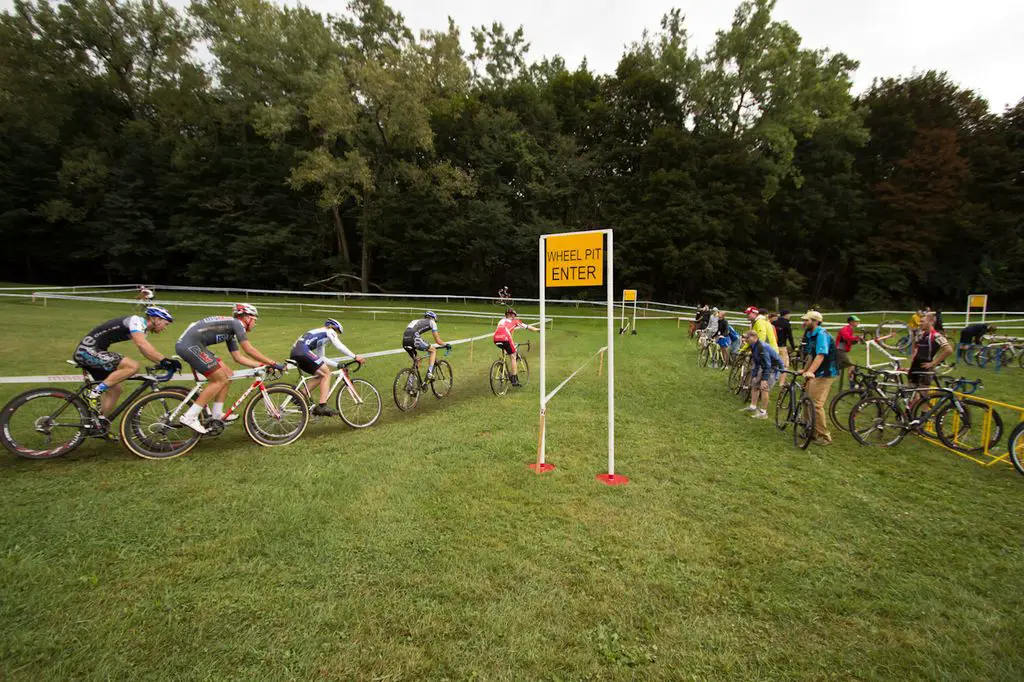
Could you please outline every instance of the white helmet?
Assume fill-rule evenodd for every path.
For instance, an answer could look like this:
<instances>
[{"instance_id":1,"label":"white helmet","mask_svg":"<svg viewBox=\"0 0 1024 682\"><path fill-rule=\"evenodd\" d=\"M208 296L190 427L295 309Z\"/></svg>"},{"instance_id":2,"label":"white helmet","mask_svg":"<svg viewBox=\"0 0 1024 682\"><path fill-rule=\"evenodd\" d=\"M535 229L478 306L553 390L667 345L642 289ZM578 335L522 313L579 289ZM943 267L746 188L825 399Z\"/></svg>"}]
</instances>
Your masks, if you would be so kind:
<instances>
[{"instance_id":1,"label":"white helmet","mask_svg":"<svg viewBox=\"0 0 1024 682\"><path fill-rule=\"evenodd\" d=\"M256 307L246 303L235 304L233 313L234 317L239 317L245 315L247 315L258 319L258 311Z\"/></svg>"}]
</instances>

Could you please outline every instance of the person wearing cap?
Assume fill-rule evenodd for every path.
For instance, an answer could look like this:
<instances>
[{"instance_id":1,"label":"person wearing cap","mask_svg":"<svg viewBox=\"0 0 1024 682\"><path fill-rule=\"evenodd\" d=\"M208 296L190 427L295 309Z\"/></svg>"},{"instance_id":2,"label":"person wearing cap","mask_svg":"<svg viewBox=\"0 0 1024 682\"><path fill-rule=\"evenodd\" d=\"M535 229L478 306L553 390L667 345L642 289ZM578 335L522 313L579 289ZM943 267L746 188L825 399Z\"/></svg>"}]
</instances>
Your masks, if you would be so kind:
<instances>
[{"instance_id":1,"label":"person wearing cap","mask_svg":"<svg viewBox=\"0 0 1024 682\"><path fill-rule=\"evenodd\" d=\"M801 374L806 378L805 389L815 405L815 432L814 443L818 445L831 445L832 439L824 409L833 382L838 373L836 366L836 344L828 332L821 327L823 316L817 310L811 310L801 317L805 329L804 340L804 351L810 362Z\"/></svg>"},{"instance_id":2,"label":"person wearing cap","mask_svg":"<svg viewBox=\"0 0 1024 682\"><path fill-rule=\"evenodd\" d=\"M759 339L768 344L778 353L778 343L772 329L770 324L767 319L756 306L749 306L744 312L751 324L751 329L757 333Z\"/></svg>"},{"instance_id":3,"label":"person wearing cap","mask_svg":"<svg viewBox=\"0 0 1024 682\"><path fill-rule=\"evenodd\" d=\"M751 412L754 419L768 419L767 408L771 388L776 382L783 368L782 360L778 353L767 343L760 340L756 332L749 330L744 334L744 340L751 349L751 404L743 409L742 412Z\"/></svg>"},{"instance_id":4,"label":"person wearing cap","mask_svg":"<svg viewBox=\"0 0 1024 682\"><path fill-rule=\"evenodd\" d=\"M856 335L855 332L860 323L860 318L856 315L850 315L847 319L847 324L841 328L837 336L836 344L837 366L840 371L848 367L852 368L853 364L848 357L848 353L852 350L852 346L857 343L864 343L863 337Z\"/></svg>"}]
</instances>

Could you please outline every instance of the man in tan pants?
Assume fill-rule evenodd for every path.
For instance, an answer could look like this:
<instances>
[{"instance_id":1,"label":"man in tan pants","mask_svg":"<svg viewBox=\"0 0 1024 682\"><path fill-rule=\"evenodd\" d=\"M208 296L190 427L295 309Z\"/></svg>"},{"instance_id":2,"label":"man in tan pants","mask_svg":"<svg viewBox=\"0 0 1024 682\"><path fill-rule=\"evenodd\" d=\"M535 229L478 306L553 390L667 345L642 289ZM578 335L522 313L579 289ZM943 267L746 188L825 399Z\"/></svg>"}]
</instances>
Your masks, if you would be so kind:
<instances>
[{"instance_id":1,"label":"man in tan pants","mask_svg":"<svg viewBox=\"0 0 1024 682\"><path fill-rule=\"evenodd\" d=\"M833 382L838 372L836 365L835 342L825 329L820 328L823 318L819 311L809 311L801 318L805 329L804 348L806 355L810 360L803 373L807 380L805 385L807 394L811 397L815 407L815 431L814 444L824 446L831 445L832 440L824 408Z\"/></svg>"}]
</instances>

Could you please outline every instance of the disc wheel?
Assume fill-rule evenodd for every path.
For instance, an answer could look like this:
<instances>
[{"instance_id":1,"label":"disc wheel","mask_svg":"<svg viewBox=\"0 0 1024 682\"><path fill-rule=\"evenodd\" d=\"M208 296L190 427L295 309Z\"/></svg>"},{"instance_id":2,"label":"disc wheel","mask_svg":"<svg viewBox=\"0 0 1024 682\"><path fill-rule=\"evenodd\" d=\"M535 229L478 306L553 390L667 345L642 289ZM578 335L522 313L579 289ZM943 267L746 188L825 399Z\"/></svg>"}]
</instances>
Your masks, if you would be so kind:
<instances>
[{"instance_id":1,"label":"disc wheel","mask_svg":"<svg viewBox=\"0 0 1024 682\"><path fill-rule=\"evenodd\" d=\"M850 411L849 422L849 431L860 445L875 447L894 447L902 441L906 434L906 423L902 413L890 401L877 397L872 397L861 401Z\"/></svg>"},{"instance_id":2,"label":"disc wheel","mask_svg":"<svg viewBox=\"0 0 1024 682\"><path fill-rule=\"evenodd\" d=\"M130 452L139 457L147 459L167 459L181 456L193 449L200 439L200 435L177 421L188 407L184 403L187 393L180 389L171 388L157 391L141 396L128 407L120 424L120 440Z\"/></svg>"},{"instance_id":3,"label":"disc wheel","mask_svg":"<svg viewBox=\"0 0 1024 682\"><path fill-rule=\"evenodd\" d=\"M377 422L382 412L382 400L378 391L370 382L360 379L350 379L352 384L351 390L344 382L337 392L336 401L336 406L342 420L349 426L353 428L367 428Z\"/></svg>"},{"instance_id":4,"label":"disc wheel","mask_svg":"<svg viewBox=\"0 0 1024 682\"><path fill-rule=\"evenodd\" d=\"M396 376L393 386L393 395L396 406L403 411L409 411L416 407L420 393L419 378L416 372L410 368L404 368Z\"/></svg>"},{"instance_id":5,"label":"disc wheel","mask_svg":"<svg viewBox=\"0 0 1024 682\"><path fill-rule=\"evenodd\" d=\"M489 378L491 390L495 395L502 396L507 393L509 385L509 380L506 369L504 359L494 361L491 366L489 372Z\"/></svg>"},{"instance_id":6,"label":"disc wheel","mask_svg":"<svg viewBox=\"0 0 1024 682\"><path fill-rule=\"evenodd\" d=\"M438 360L435 366L433 374L433 381L430 383L433 394L439 399L447 397L450 393L453 383L453 374L450 364L444 360Z\"/></svg>"},{"instance_id":7,"label":"disc wheel","mask_svg":"<svg viewBox=\"0 0 1024 682\"><path fill-rule=\"evenodd\" d=\"M75 394L59 388L42 388L25 392L12 399L0 412L0 440L6 448L18 456L27 459L50 459L67 454L82 444L88 435L88 425L92 420L90 410L83 400Z\"/></svg>"},{"instance_id":8,"label":"disc wheel","mask_svg":"<svg viewBox=\"0 0 1024 682\"><path fill-rule=\"evenodd\" d=\"M794 424L793 433L794 445L798 448L804 450L807 448L814 436L815 426L815 413L813 401L809 397L803 396L797 404L794 416Z\"/></svg>"},{"instance_id":9,"label":"disc wheel","mask_svg":"<svg viewBox=\"0 0 1024 682\"><path fill-rule=\"evenodd\" d=\"M243 422L247 433L254 442L264 446L278 446L290 444L299 438L305 430L309 421L309 410L306 402L299 392L286 386L275 385L266 387L246 404L243 415Z\"/></svg>"}]
</instances>

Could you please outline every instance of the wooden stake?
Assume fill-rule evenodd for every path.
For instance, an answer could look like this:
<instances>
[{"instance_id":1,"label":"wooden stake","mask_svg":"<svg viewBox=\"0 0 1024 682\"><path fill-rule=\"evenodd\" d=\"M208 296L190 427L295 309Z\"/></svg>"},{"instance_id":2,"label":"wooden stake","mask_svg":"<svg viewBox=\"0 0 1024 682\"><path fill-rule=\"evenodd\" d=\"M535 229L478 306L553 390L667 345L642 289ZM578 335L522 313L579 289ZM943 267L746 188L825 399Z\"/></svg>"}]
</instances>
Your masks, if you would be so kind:
<instances>
[{"instance_id":1,"label":"wooden stake","mask_svg":"<svg viewBox=\"0 0 1024 682\"><path fill-rule=\"evenodd\" d=\"M603 365L604 352L603 350L600 354L599 362L598 377L601 377L602 373Z\"/></svg>"}]
</instances>

